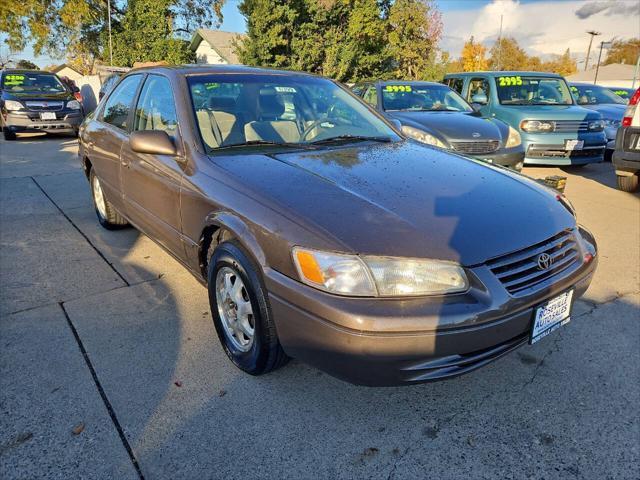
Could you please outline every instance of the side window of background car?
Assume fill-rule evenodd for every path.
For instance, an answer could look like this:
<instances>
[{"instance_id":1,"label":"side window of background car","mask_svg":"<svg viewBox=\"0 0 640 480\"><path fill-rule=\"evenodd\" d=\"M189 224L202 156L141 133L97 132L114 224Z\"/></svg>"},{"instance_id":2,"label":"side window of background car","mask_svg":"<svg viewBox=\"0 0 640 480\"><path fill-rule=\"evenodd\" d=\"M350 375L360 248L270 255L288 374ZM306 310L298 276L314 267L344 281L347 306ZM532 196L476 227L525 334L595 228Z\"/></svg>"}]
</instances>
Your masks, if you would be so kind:
<instances>
[{"instance_id":1,"label":"side window of background car","mask_svg":"<svg viewBox=\"0 0 640 480\"><path fill-rule=\"evenodd\" d=\"M127 121L132 102L142 77L139 75L132 75L122 80L109 97L106 102L102 116L103 121L121 129L127 130Z\"/></svg>"},{"instance_id":2,"label":"side window of background car","mask_svg":"<svg viewBox=\"0 0 640 480\"><path fill-rule=\"evenodd\" d=\"M159 130L166 131L170 136L174 135L177 129L177 118L175 104L170 83L166 77L155 75L149 75L146 80L142 89L135 112L134 130Z\"/></svg>"},{"instance_id":3,"label":"side window of background car","mask_svg":"<svg viewBox=\"0 0 640 480\"><path fill-rule=\"evenodd\" d=\"M374 107L377 107L378 101L376 87L374 86L369 86L363 95L363 99L369 104Z\"/></svg>"},{"instance_id":4,"label":"side window of background car","mask_svg":"<svg viewBox=\"0 0 640 480\"><path fill-rule=\"evenodd\" d=\"M489 103L490 94L490 90L489 83L486 79L482 78L472 78L469 83L467 99L471 103ZM484 102L479 102L483 95L487 101Z\"/></svg>"},{"instance_id":5,"label":"side window of background car","mask_svg":"<svg viewBox=\"0 0 640 480\"><path fill-rule=\"evenodd\" d=\"M450 88L458 93L458 94L462 94L464 82L462 78L449 78L446 83Z\"/></svg>"}]
</instances>

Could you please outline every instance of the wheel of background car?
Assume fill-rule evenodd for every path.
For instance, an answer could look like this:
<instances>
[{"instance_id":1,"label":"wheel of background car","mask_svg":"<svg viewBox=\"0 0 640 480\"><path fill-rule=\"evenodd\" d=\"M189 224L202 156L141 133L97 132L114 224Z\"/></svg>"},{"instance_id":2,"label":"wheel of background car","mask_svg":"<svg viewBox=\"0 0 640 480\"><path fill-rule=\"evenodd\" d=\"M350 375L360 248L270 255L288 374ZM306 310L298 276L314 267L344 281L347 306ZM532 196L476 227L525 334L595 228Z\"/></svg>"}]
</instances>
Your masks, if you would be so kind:
<instances>
[{"instance_id":1,"label":"wheel of background car","mask_svg":"<svg viewBox=\"0 0 640 480\"><path fill-rule=\"evenodd\" d=\"M9 141L17 140L16 139L16 133L9 130L6 128L4 128L3 131L4 140Z\"/></svg>"},{"instance_id":2,"label":"wheel of background car","mask_svg":"<svg viewBox=\"0 0 640 480\"><path fill-rule=\"evenodd\" d=\"M619 189L626 192L633 192L637 190L639 185L639 178L637 174L628 176L617 175L617 184Z\"/></svg>"},{"instance_id":3,"label":"wheel of background car","mask_svg":"<svg viewBox=\"0 0 640 480\"><path fill-rule=\"evenodd\" d=\"M105 228L111 230L123 228L128 225L127 220L116 211L105 195L100 183L100 182L93 169L90 170L90 184L95 210L100 224Z\"/></svg>"},{"instance_id":4,"label":"wheel of background car","mask_svg":"<svg viewBox=\"0 0 640 480\"><path fill-rule=\"evenodd\" d=\"M209 255L208 282L209 302L216 331L225 352L234 365L247 373L254 375L261 375L280 367L289 359L280 346L263 282L258 268L245 252L243 248L233 241L227 241L210 250Z\"/></svg>"}]
</instances>

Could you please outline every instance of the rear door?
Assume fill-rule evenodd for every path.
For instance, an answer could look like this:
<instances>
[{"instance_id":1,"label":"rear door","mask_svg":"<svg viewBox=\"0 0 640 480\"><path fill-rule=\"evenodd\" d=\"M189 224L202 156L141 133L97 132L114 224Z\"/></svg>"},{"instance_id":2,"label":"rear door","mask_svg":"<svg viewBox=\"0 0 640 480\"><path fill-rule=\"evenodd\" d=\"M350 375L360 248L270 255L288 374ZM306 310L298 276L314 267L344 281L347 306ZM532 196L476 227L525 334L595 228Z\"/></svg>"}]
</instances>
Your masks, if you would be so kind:
<instances>
[{"instance_id":1,"label":"rear door","mask_svg":"<svg viewBox=\"0 0 640 480\"><path fill-rule=\"evenodd\" d=\"M117 210L123 213L126 211L123 200L120 173L120 153L124 142L128 142L128 132L131 108L143 76L138 74L126 77L116 87L106 101L104 107L98 114L98 122L90 122L90 134L86 137L91 139L87 146L87 153L97 176L106 195Z\"/></svg>"},{"instance_id":2,"label":"rear door","mask_svg":"<svg viewBox=\"0 0 640 480\"><path fill-rule=\"evenodd\" d=\"M178 156L156 155L135 152L131 149L128 141L123 144L121 155L123 191L127 207L127 215L132 222L148 235L160 243L180 259L184 259L184 249L180 237L181 225L180 192L183 172L181 167L184 154L180 138L174 96L169 78L158 74L149 74L146 78L138 99L133 117L132 131L157 130L166 132L177 147Z\"/></svg>"}]
</instances>

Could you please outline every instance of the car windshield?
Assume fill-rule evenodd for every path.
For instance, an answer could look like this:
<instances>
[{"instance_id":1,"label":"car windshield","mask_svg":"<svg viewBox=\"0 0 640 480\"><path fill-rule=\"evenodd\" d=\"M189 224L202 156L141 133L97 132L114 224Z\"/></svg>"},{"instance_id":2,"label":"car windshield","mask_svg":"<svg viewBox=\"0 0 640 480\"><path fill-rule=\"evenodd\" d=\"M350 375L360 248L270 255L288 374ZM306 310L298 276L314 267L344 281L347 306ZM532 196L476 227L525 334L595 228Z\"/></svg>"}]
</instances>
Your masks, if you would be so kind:
<instances>
[{"instance_id":1,"label":"car windshield","mask_svg":"<svg viewBox=\"0 0 640 480\"><path fill-rule=\"evenodd\" d=\"M568 87L564 79L555 77L507 75L495 78L496 87L499 100L502 105L570 105L574 103Z\"/></svg>"},{"instance_id":2,"label":"car windshield","mask_svg":"<svg viewBox=\"0 0 640 480\"><path fill-rule=\"evenodd\" d=\"M267 145L303 147L331 143L368 140L377 141L395 141L401 139L385 122L374 114L359 100L350 93L330 80L311 76L272 74L216 74L210 75L191 75L187 78L198 127L204 143L209 150L250 145Z\"/></svg>"},{"instance_id":3,"label":"car windshield","mask_svg":"<svg viewBox=\"0 0 640 480\"><path fill-rule=\"evenodd\" d=\"M472 112L473 110L467 102L455 92L448 87L443 85L436 85L412 83L403 85L397 84L392 84L381 86L382 92L383 107L385 111L439 111Z\"/></svg>"},{"instance_id":4,"label":"car windshield","mask_svg":"<svg viewBox=\"0 0 640 480\"><path fill-rule=\"evenodd\" d=\"M2 85L2 89L12 92L47 93L61 93L66 91L65 87L61 82L56 75L48 73L26 72L18 72L14 73L8 73L3 76Z\"/></svg>"},{"instance_id":5,"label":"car windshield","mask_svg":"<svg viewBox=\"0 0 640 480\"><path fill-rule=\"evenodd\" d=\"M573 95L579 105L613 104L626 104L627 102L609 89L593 85L572 85L570 88Z\"/></svg>"}]
</instances>

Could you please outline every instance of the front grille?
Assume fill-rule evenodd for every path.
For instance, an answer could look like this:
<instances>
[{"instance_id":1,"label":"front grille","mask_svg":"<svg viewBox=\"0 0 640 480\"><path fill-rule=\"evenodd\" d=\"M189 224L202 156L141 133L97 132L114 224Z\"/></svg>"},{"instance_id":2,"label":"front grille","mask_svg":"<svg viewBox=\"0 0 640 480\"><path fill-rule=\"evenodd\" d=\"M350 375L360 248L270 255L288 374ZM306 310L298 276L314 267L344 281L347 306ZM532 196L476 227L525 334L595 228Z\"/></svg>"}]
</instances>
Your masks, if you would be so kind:
<instances>
[{"instance_id":1,"label":"front grille","mask_svg":"<svg viewBox=\"0 0 640 480\"><path fill-rule=\"evenodd\" d=\"M588 127L589 121L562 120L557 120L552 122L554 125L554 132L583 132L588 131Z\"/></svg>"},{"instance_id":2,"label":"front grille","mask_svg":"<svg viewBox=\"0 0 640 480\"><path fill-rule=\"evenodd\" d=\"M593 157L604 155L604 147L593 148L589 147L582 150L566 150L561 146L547 146L549 147L541 146L531 145L527 151L526 156L529 158L570 158Z\"/></svg>"},{"instance_id":3,"label":"front grille","mask_svg":"<svg viewBox=\"0 0 640 480\"><path fill-rule=\"evenodd\" d=\"M482 141L460 142L452 142L452 148L456 151L461 153L472 154L484 154L493 153L498 150L499 146L499 140L491 140L489 141Z\"/></svg>"},{"instance_id":4,"label":"front grille","mask_svg":"<svg viewBox=\"0 0 640 480\"><path fill-rule=\"evenodd\" d=\"M571 229L567 229L547 240L536 244L532 246L489 261L487 265L500 281L509 293L513 295L523 294L530 289L534 289L555 276L576 265L580 260L579 250L574 233ZM538 259L541 254L549 254L551 262L547 269L540 269Z\"/></svg>"},{"instance_id":5,"label":"front grille","mask_svg":"<svg viewBox=\"0 0 640 480\"><path fill-rule=\"evenodd\" d=\"M53 111L62 110L64 102L60 101L26 101L25 104L28 109L34 111Z\"/></svg>"}]
</instances>

